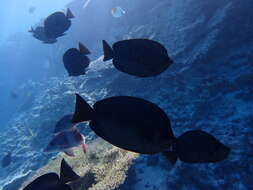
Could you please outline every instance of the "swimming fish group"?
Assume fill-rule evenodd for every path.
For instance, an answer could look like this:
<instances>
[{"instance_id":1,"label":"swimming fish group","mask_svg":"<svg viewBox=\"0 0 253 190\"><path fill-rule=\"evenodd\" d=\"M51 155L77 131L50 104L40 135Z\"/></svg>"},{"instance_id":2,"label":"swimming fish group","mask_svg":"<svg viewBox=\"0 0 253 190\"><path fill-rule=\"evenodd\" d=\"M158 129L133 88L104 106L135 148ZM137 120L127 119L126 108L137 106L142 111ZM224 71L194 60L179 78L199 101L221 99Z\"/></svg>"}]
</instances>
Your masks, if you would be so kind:
<instances>
[{"instance_id":1,"label":"swimming fish group","mask_svg":"<svg viewBox=\"0 0 253 190\"><path fill-rule=\"evenodd\" d=\"M102 43L104 54L104 61L112 60L114 67L118 70L127 74L139 77L149 77L156 76L160 74L166 70L173 62L164 46L158 42L152 40L146 39L132 39L128 40L124 40L120 41L114 43L112 47L103 39ZM35 38L45 43L50 44L57 42L56 38L63 36L68 29L69 29L71 25L71 20L69 19L75 18L69 8L66 14L62 12L56 12L50 15L46 18L44 22L44 26L39 26L34 29L29 30ZM87 69L90 63L90 60L87 55L91 53L82 43L79 43L79 49L71 48L66 51L63 56L63 62L64 66L67 71L69 76L78 76L86 74ZM115 17L119 17L119 14L125 14L122 8L118 7L112 8L112 13Z\"/></svg>"},{"instance_id":2,"label":"swimming fish group","mask_svg":"<svg viewBox=\"0 0 253 190\"><path fill-rule=\"evenodd\" d=\"M75 112L73 116L72 122L75 123L90 121L89 124L90 128L99 136L110 143L120 148L142 154L150 154L163 153L170 160L172 164L176 163L177 159L187 163L208 163L217 162L225 159L229 156L230 149L217 140L216 138L206 132L199 130L188 131L177 138L174 136L169 119L165 112L156 105L146 100L140 98L127 96L117 96L104 99L95 103L92 108L80 95L76 94L76 101Z\"/></svg>"},{"instance_id":3,"label":"swimming fish group","mask_svg":"<svg viewBox=\"0 0 253 190\"><path fill-rule=\"evenodd\" d=\"M64 33L69 29L71 25L71 20L69 19L75 18L70 10L71 9L68 9L66 15L62 12L56 12L50 15L46 18L44 22L44 26L37 26L34 31L33 27L32 29L28 31L31 32L33 34L34 38L35 38L45 43L52 44L56 42L57 42L57 38L62 36L66 34Z\"/></svg>"},{"instance_id":4,"label":"swimming fish group","mask_svg":"<svg viewBox=\"0 0 253 190\"><path fill-rule=\"evenodd\" d=\"M214 163L224 160L229 156L230 148L225 145L209 133L201 130L194 130L186 131L178 137L174 135L169 117L160 107L153 103L138 97L126 96L114 96L98 101L91 107L78 93L76 96L75 113L64 115L57 123L54 130L52 138L44 150L44 152L64 152L69 156L75 156L72 148L81 146L84 153L86 153L85 135L81 134L77 126L81 122L89 122L89 126L97 135L113 145L126 150L142 154L153 154L162 153L172 164L176 164L177 160L187 163ZM174 63L168 54L167 50L161 43L147 39L130 39L116 42L111 47L104 39L102 43L104 55L103 61L107 61L112 60L112 64L119 71L137 77L153 77L162 73L166 70ZM44 27L36 27L36 29L30 29L34 37L46 43L55 43L57 38L64 35L71 25L70 19L75 18L68 8L66 15L61 12L54 13L47 17L44 22ZM79 176L75 174L63 159L60 178L56 173L48 173L38 178L26 187L24 190L56 190L61 189L66 190L71 189L66 183ZM78 76L86 74L87 69L90 63L88 56L90 53L89 49L79 42L79 48L71 48L66 51L63 56L63 64L69 76ZM126 13L121 8L117 7L111 10L113 17L119 17Z\"/></svg>"}]
</instances>

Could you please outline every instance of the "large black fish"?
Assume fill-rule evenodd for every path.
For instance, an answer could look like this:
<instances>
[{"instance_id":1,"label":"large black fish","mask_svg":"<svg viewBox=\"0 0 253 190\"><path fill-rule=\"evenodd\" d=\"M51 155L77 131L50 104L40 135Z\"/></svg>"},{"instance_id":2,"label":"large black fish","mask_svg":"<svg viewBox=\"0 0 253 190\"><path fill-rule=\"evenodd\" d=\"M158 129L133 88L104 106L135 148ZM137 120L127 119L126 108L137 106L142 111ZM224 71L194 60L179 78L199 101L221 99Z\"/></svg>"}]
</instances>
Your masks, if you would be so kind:
<instances>
[{"instance_id":1,"label":"large black fish","mask_svg":"<svg viewBox=\"0 0 253 190\"><path fill-rule=\"evenodd\" d=\"M76 107L72 122L75 123L87 121L91 121L89 125L96 134L112 144L121 148L135 152L145 154L154 154L168 150L172 142L175 138L171 128L169 119L164 111L156 105L143 99L137 98L136 97L122 96L112 97L96 102L92 108L76 93Z\"/></svg>"},{"instance_id":2,"label":"large black fish","mask_svg":"<svg viewBox=\"0 0 253 190\"><path fill-rule=\"evenodd\" d=\"M188 131L184 133L176 139L172 146L172 150L171 152L167 152L166 156L170 159L172 163L174 163L179 159L184 162L189 163L213 163L221 161L227 158L230 152L230 148L226 146L217 140L216 138L209 134L203 131L199 130L191 130L193 131Z\"/></svg>"},{"instance_id":3,"label":"large black fish","mask_svg":"<svg viewBox=\"0 0 253 190\"><path fill-rule=\"evenodd\" d=\"M45 43L52 44L58 41L54 38L48 38L45 34L44 27L39 26L34 29L32 27L31 30L28 31L31 32L33 35L33 37Z\"/></svg>"},{"instance_id":4,"label":"large black fish","mask_svg":"<svg viewBox=\"0 0 253 190\"><path fill-rule=\"evenodd\" d=\"M125 40L117 42L113 44L112 49L105 40L103 40L104 60L105 61L113 59L113 64L118 70L128 74L140 77L149 77L158 75L167 69L173 62L168 55L167 51L165 47L159 43L155 41L146 39L132 39L128 40Z\"/></svg>"},{"instance_id":5,"label":"large black fish","mask_svg":"<svg viewBox=\"0 0 253 190\"><path fill-rule=\"evenodd\" d=\"M8 154L3 157L1 164L4 169L6 167L9 166L12 161L12 154L10 151Z\"/></svg>"},{"instance_id":6,"label":"large black fish","mask_svg":"<svg viewBox=\"0 0 253 190\"><path fill-rule=\"evenodd\" d=\"M54 39L58 37L63 36L65 32L69 29L71 25L71 21L70 19L74 18L74 17L70 10L68 8L66 16L63 12L56 12L47 17L44 22L45 33L48 38L54 38Z\"/></svg>"},{"instance_id":7,"label":"large black fish","mask_svg":"<svg viewBox=\"0 0 253 190\"><path fill-rule=\"evenodd\" d=\"M72 120L73 114L68 114L64 116L63 116L57 123L54 130L54 134L67 130L68 130L74 126L74 123L73 125Z\"/></svg>"},{"instance_id":8,"label":"large black fish","mask_svg":"<svg viewBox=\"0 0 253 190\"><path fill-rule=\"evenodd\" d=\"M72 169L64 159L63 159L61 163L61 167L60 172L61 177L59 178L58 174L51 172L53 173L47 173L37 178L32 182L26 186L23 190L71 190L71 189L70 185L64 183L74 181L80 178Z\"/></svg>"},{"instance_id":9,"label":"large black fish","mask_svg":"<svg viewBox=\"0 0 253 190\"><path fill-rule=\"evenodd\" d=\"M86 69L89 65L90 63L90 59L86 56L91 53L90 52L82 43L79 43L79 50L75 48L71 48L66 51L63 56L63 62L66 69L70 77L71 76L76 76L83 75L86 73Z\"/></svg>"}]
</instances>

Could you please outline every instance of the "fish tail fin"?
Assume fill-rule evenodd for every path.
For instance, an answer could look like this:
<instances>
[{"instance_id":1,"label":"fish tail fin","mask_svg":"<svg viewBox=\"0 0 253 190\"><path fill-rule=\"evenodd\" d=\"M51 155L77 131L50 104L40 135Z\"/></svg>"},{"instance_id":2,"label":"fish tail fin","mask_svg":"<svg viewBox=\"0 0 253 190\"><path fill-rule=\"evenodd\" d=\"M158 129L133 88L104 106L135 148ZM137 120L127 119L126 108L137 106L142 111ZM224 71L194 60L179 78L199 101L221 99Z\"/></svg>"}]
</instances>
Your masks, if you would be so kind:
<instances>
[{"instance_id":1,"label":"fish tail fin","mask_svg":"<svg viewBox=\"0 0 253 190\"><path fill-rule=\"evenodd\" d=\"M113 51L111 47L109 45L104 39L103 41L103 46L104 56L103 61L107 61L113 58Z\"/></svg>"},{"instance_id":2,"label":"fish tail fin","mask_svg":"<svg viewBox=\"0 0 253 190\"><path fill-rule=\"evenodd\" d=\"M67 9L67 12L66 17L69 19L75 18L75 17L72 13L70 9Z\"/></svg>"},{"instance_id":3,"label":"fish tail fin","mask_svg":"<svg viewBox=\"0 0 253 190\"><path fill-rule=\"evenodd\" d=\"M94 111L92 107L90 107L90 105L78 94L76 94L76 102L74 116L73 114L72 121L74 123L78 123L86 121L92 120L94 116Z\"/></svg>"},{"instance_id":4,"label":"fish tail fin","mask_svg":"<svg viewBox=\"0 0 253 190\"><path fill-rule=\"evenodd\" d=\"M65 160L63 157L61 164L60 173L60 181L63 185L64 184L68 182L74 181L80 178L80 176L76 174L70 166Z\"/></svg>"},{"instance_id":5,"label":"fish tail fin","mask_svg":"<svg viewBox=\"0 0 253 190\"><path fill-rule=\"evenodd\" d=\"M82 54L87 55L91 53L87 47L85 46L80 42L79 43L79 50Z\"/></svg>"},{"instance_id":6,"label":"fish tail fin","mask_svg":"<svg viewBox=\"0 0 253 190\"><path fill-rule=\"evenodd\" d=\"M177 163L178 158L177 154L175 152L171 151L167 151L163 152L163 155L169 160L172 165L175 165L176 161Z\"/></svg>"},{"instance_id":7,"label":"fish tail fin","mask_svg":"<svg viewBox=\"0 0 253 190\"><path fill-rule=\"evenodd\" d=\"M32 26L30 30L27 31L33 33L34 31L33 27Z\"/></svg>"}]
</instances>

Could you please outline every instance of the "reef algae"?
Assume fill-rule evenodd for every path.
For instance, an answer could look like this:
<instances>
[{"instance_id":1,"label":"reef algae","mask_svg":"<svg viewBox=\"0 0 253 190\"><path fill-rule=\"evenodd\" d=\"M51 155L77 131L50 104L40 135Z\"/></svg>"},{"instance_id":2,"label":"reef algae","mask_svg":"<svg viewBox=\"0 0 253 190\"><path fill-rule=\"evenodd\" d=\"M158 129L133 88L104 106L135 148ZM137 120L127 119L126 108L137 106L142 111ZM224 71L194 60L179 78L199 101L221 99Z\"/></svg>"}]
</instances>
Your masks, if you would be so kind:
<instances>
[{"instance_id":1,"label":"reef algae","mask_svg":"<svg viewBox=\"0 0 253 190\"><path fill-rule=\"evenodd\" d=\"M123 184L127 176L127 172L132 164L133 160L138 157L138 154L123 150L111 145L105 141L100 138L95 139L87 143L87 152L85 155L80 148L74 148L75 157L70 157L62 153L58 154L55 159L51 160L44 166L36 171L29 179L24 182L19 190L21 190L28 184L36 178L46 173L53 172L60 174L60 164L63 157L77 174L81 176L81 178L77 180L70 183L73 190L103 190L114 189Z\"/></svg>"}]
</instances>

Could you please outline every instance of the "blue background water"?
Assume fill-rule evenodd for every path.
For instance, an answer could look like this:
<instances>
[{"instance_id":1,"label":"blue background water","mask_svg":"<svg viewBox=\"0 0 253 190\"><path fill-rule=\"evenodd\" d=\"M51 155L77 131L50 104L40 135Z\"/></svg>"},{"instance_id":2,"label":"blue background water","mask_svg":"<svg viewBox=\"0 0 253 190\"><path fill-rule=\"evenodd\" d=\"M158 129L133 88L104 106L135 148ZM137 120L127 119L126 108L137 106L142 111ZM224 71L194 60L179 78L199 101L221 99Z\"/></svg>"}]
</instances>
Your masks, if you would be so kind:
<instances>
[{"instance_id":1,"label":"blue background water","mask_svg":"<svg viewBox=\"0 0 253 190\"><path fill-rule=\"evenodd\" d=\"M0 117L1 131L0 136L1 142L0 150L3 156L9 150L13 150L15 160L8 168L0 170L0 185L6 189L16 189L23 179L29 172L37 169L47 162L52 156L41 152L51 137L54 125L62 115L73 111L74 101L74 93L79 92L91 103L106 97L114 95L131 95L141 97L158 104L171 118L173 130L177 136L190 129L201 129L211 133L232 149L229 159L217 164L200 164L192 165L180 163L173 167L159 155L155 156L142 156L138 159L129 172L129 177L121 189L212 189L253 189L252 167L253 143L253 104L252 87L253 81L253 12L253 4L251 0L229 0L211 1L189 0L138 0L91 0L86 8L82 8L86 1L76 0L67 5L76 17L67 35L59 39L55 45L46 45L32 38L31 34L27 32L31 25L35 25L53 11L62 10L67 2L61 1L29 1L23 2L16 0L4 0L1 4L0 19L2 26L0 32ZM101 40L106 39L110 44L118 40L139 37L155 39L165 45L175 62L173 66L159 76L145 79L141 79L121 73L112 67L111 63L105 63L98 59L102 54L102 47ZM71 47L76 47L79 41L83 42L92 51L91 58L95 62L91 64L88 74L84 76L73 78L68 77L61 60L64 52ZM119 4L126 11L126 15L118 19L112 17L109 10ZM10 92L13 88L18 92L18 99L10 99ZM33 15L28 14L28 10L31 5L37 7ZM85 135L91 135L86 128ZM154 175L158 180L153 182Z\"/></svg>"}]
</instances>

